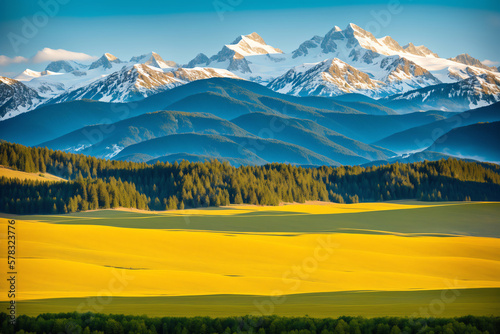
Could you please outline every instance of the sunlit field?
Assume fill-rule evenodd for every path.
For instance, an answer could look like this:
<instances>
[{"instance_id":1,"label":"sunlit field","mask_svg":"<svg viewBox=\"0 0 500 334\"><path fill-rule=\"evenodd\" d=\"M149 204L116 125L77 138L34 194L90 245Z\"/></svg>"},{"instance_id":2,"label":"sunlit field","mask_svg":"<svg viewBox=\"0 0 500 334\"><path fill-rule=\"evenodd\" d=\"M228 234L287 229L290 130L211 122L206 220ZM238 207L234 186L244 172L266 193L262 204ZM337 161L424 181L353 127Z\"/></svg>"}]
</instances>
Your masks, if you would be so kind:
<instances>
[{"instance_id":1,"label":"sunlit field","mask_svg":"<svg viewBox=\"0 0 500 334\"><path fill-rule=\"evenodd\" d=\"M107 210L55 216L3 216L16 219L18 245L17 252L19 313L72 311L91 297L104 296L110 301L101 306L106 311L120 313L156 314L150 304L164 304L163 310L170 308L178 315L251 314L253 300L286 296L284 302L272 302L282 315L323 315L327 311L340 312L343 304L348 314L376 315L378 311L367 311L375 307L384 314L407 315L418 310L417 305L430 303L434 297L426 301L426 296L438 295L443 291L462 291L447 309L450 314L500 314L495 299L500 287L500 248L498 223L500 208L499 203L441 203L436 205L416 202L341 204L318 203L287 205L275 207L235 206L216 209L203 209L153 213L134 211ZM2 240L5 236L7 219L1 219ZM422 219L422 225L414 224L415 217ZM188 307L189 299L181 298L191 298L196 307ZM397 300L398 293L405 302L403 306ZM485 217L479 220L476 211L481 211ZM459 214L461 219L456 219L452 212Z\"/></svg>"},{"instance_id":2,"label":"sunlit field","mask_svg":"<svg viewBox=\"0 0 500 334\"><path fill-rule=\"evenodd\" d=\"M0 165L0 177L14 178L22 180L41 181L65 181L64 179L48 173L29 173L13 169Z\"/></svg>"}]
</instances>

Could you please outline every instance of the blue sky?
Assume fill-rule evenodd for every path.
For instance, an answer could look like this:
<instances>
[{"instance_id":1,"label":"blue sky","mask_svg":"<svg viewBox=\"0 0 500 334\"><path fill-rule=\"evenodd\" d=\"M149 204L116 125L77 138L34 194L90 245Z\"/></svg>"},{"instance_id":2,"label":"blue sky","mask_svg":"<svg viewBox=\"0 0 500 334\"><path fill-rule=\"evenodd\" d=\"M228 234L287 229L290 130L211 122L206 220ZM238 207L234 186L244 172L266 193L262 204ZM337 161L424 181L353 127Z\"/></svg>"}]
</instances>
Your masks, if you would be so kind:
<instances>
[{"instance_id":1,"label":"blue sky","mask_svg":"<svg viewBox=\"0 0 500 334\"><path fill-rule=\"evenodd\" d=\"M375 1L326 1L322 0L304 1L293 0L281 1L266 0L146 1L43 0L39 1L17 0L0 1L0 74L12 76L26 68L42 70L54 54L40 51L46 48L61 49L97 57L108 51L126 61L135 55L156 51L165 59L185 64L200 51L210 56L220 50L223 44L231 43L238 35L257 32L271 45L287 52L293 51L300 43L314 35L323 35L335 25L344 28L350 21L374 33L376 37L390 35L402 45L411 42L417 45L423 44L443 57L450 57L466 52L479 59L500 62L500 2L496 1L421 1L397 0ZM34 32L27 29L28 23L36 23ZM76 55L77 59L85 59L83 55Z\"/></svg>"}]
</instances>

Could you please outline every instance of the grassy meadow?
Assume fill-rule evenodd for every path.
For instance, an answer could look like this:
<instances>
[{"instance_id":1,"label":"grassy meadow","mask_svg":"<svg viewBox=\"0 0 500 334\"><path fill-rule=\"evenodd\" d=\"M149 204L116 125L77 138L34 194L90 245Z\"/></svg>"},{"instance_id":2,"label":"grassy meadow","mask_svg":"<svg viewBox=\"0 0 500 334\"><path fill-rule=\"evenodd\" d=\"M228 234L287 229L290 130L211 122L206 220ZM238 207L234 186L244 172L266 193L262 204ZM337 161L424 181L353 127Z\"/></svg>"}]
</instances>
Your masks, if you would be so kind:
<instances>
[{"instance_id":1,"label":"grassy meadow","mask_svg":"<svg viewBox=\"0 0 500 334\"><path fill-rule=\"evenodd\" d=\"M18 313L32 315L48 312L88 311L110 313L193 316L198 315L225 316L257 313L264 314L326 316L353 315L373 316L388 315L408 316L427 308L436 316L479 315L500 315L500 244L499 237L500 203L441 202L437 204L407 201L379 203L339 204L313 203L264 207L245 205L216 208L154 212L131 210L104 210L61 215L22 216L2 215L0 222L3 240L8 218L15 218L18 237ZM1 306L5 306L6 296L0 296Z\"/></svg>"},{"instance_id":2,"label":"grassy meadow","mask_svg":"<svg viewBox=\"0 0 500 334\"><path fill-rule=\"evenodd\" d=\"M66 181L66 180L57 176L53 175L49 173L30 173L13 169L11 168L0 165L0 177L14 178L15 179L35 181Z\"/></svg>"}]
</instances>

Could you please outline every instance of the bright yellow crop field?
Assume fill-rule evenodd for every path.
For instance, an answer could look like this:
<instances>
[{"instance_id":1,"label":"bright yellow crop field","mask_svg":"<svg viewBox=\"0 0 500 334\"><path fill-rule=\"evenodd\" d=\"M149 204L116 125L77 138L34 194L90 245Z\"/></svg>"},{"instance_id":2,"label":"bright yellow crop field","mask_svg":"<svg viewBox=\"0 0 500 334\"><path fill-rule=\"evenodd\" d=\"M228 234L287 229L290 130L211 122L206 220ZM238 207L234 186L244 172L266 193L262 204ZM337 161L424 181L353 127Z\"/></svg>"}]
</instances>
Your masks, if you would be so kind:
<instances>
[{"instance_id":1,"label":"bright yellow crop field","mask_svg":"<svg viewBox=\"0 0 500 334\"><path fill-rule=\"evenodd\" d=\"M11 169L0 165L0 177L15 178L22 180L45 181L67 181L64 179L48 173L29 173L21 171Z\"/></svg>"},{"instance_id":2,"label":"bright yellow crop field","mask_svg":"<svg viewBox=\"0 0 500 334\"><path fill-rule=\"evenodd\" d=\"M200 216L211 215L222 216L242 214L262 212L268 212L273 214L283 212L283 214L330 214L353 213L380 211L396 210L400 210L416 208L435 207L440 205L435 203L429 204L420 203L416 204L387 203L369 203L343 204L324 202L307 202L304 204L295 203L291 204L287 203L279 206L238 205L232 205L223 209L216 208L214 209L197 209L166 211L155 212L161 215L179 215ZM449 203L441 205L451 205Z\"/></svg>"},{"instance_id":3,"label":"bright yellow crop field","mask_svg":"<svg viewBox=\"0 0 500 334\"><path fill-rule=\"evenodd\" d=\"M262 295L363 290L396 291L454 288L500 287L500 243L499 238L459 236L454 237L363 234L333 233L253 233L125 228L106 226L56 224L16 220L17 239L18 300L66 297L105 296L169 296L223 294L249 294ZM320 212L329 206L307 206L297 212L309 212L315 208ZM0 219L1 239L5 240L7 219ZM5 262L5 243L2 242L1 262ZM219 209L223 213L245 208ZM360 210L366 210L368 204L359 204ZM1 266L2 278L6 274L5 266ZM218 210L208 210L212 216ZM7 294L2 294L0 300L5 300Z\"/></svg>"}]
</instances>

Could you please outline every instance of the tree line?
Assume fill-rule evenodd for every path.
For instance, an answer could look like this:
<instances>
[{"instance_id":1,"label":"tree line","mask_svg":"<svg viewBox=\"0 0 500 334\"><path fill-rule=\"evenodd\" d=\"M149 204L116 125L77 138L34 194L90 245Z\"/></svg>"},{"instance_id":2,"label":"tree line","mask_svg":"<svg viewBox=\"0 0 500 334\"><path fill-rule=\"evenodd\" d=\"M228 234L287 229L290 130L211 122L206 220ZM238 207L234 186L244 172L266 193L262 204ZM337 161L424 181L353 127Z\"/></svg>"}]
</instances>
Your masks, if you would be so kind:
<instances>
[{"instance_id":1,"label":"tree line","mask_svg":"<svg viewBox=\"0 0 500 334\"><path fill-rule=\"evenodd\" d=\"M428 201L500 200L500 165L471 162L453 159L402 164L397 163L374 167L347 166L333 167L326 166L305 168L292 165L275 163L262 166L246 166L234 167L226 162L222 163L216 160L192 163L186 161L171 163L158 162L153 164L106 160L88 156L1 142L0 147L0 164L22 171L36 173L49 173L67 179L67 182L41 182L0 178L0 211L23 214L38 213L62 213L114 207L118 206L154 210L167 210L237 204L277 205L281 202L327 201L341 203L350 203L404 199L414 199Z\"/></svg>"},{"instance_id":2,"label":"tree line","mask_svg":"<svg viewBox=\"0 0 500 334\"><path fill-rule=\"evenodd\" d=\"M9 325L7 313L0 313L1 332L6 334L15 333L78 333L87 334L114 333L118 334L133 333L144 333L205 334L220 333L224 334L243 333L270 334L357 334L366 333L389 334L459 333L482 334L495 334L500 332L500 317L484 317L468 316L453 318L424 318L390 317L370 318L342 316L336 319L332 318L292 317L268 316L257 317L253 316L219 318L201 317L186 318L182 317L156 317L121 315L112 315L72 312L74 313L43 314L33 317L22 315L18 317L15 325Z\"/></svg>"}]
</instances>

